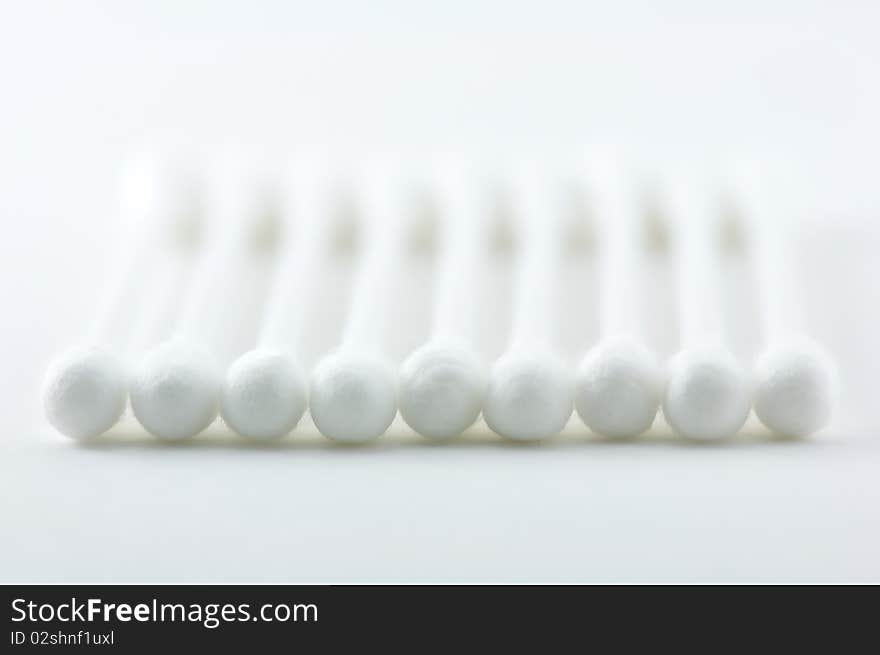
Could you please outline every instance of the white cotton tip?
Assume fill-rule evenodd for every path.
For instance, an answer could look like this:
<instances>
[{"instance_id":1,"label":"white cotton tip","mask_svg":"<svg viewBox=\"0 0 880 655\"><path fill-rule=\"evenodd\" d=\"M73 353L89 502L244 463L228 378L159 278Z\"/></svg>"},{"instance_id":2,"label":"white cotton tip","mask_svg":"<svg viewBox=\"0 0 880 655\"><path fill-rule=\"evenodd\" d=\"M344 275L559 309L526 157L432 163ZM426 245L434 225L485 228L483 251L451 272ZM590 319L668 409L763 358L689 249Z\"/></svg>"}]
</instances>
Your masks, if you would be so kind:
<instances>
[{"instance_id":1,"label":"white cotton tip","mask_svg":"<svg viewBox=\"0 0 880 655\"><path fill-rule=\"evenodd\" d=\"M221 379L218 368L211 357L197 345L178 340L174 340L160 345L145 355L134 369L130 382L130 393L132 409L137 419L147 431L162 439L177 440L194 436L210 425L217 415L221 385Z\"/></svg>"},{"instance_id":2,"label":"white cotton tip","mask_svg":"<svg viewBox=\"0 0 880 655\"><path fill-rule=\"evenodd\" d=\"M420 434L429 438L440 439L450 438L458 435L473 424L481 411L487 383L487 376L479 358L469 350L455 345L427 344L409 356L402 366L400 373L400 412L407 424Z\"/></svg>"},{"instance_id":3,"label":"white cotton tip","mask_svg":"<svg viewBox=\"0 0 880 655\"><path fill-rule=\"evenodd\" d=\"M736 359L730 352L720 346L708 346L684 350L677 354L670 363L663 406L665 418L675 431L685 438L704 441L724 439L733 435L744 425L751 405L750 387L746 376Z\"/></svg>"},{"instance_id":4,"label":"white cotton tip","mask_svg":"<svg viewBox=\"0 0 880 655\"><path fill-rule=\"evenodd\" d=\"M380 437L392 423L397 409L397 381L393 367L383 359L372 354L347 351L339 351L324 358L313 372L310 390L310 412L315 424L322 434L333 440L344 442L361 442Z\"/></svg>"},{"instance_id":5,"label":"white cotton tip","mask_svg":"<svg viewBox=\"0 0 880 655\"><path fill-rule=\"evenodd\" d=\"M558 357L548 352L516 352L505 353L492 367L483 415L490 428L501 435L514 440L536 440L554 435L564 428L572 412L573 404L573 379L568 370Z\"/></svg>"},{"instance_id":6,"label":"white cotton tip","mask_svg":"<svg viewBox=\"0 0 880 655\"><path fill-rule=\"evenodd\" d=\"M837 401L838 389L838 375L832 359L819 345L807 339L797 338L788 343L776 345L768 349L759 357L755 371L755 411L760 420L771 430L780 434L797 437L806 436L822 428L829 422Z\"/></svg>"},{"instance_id":7,"label":"white cotton tip","mask_svg":"<svg viewBox=\"0 0 880 655\"><path fill-rule=\"evenodd\" d=\"M578 370L576 382L575 405L578 413L587 426L596 433L611 437L624 438L634 437L648 430L652 425L662 398L663 388L663 374L656 357L644 344L632 338L618 337L603 341L588 353Z\"/></svg>"},{"instance_id":8,"label":"white cotton tip","mask_svg":"<svg viewBox=\"0 0 880 655\"><path fill-rule=\"evenodd\" d=\"M124 411L127 392L123 367L113 354L101 347L73 348L51 363L47 371L43 387L43 404L47 418L53 427L63 434L74 439L84 439L100 435L115 425Z\"/></svg>"},{"instance_id":9,"label":"white cotton tip","mask_svg":"<svg viewBox=\"0 0 880 655\"><path fill-rule=\"evenodd\" d=\"M225 422L241 436L263 440L277 439L286 435L296 426L306 409L308 388L305 375L293 357L286 353L270 350L261 349L251 351L237 359L227 371L221 401L221 413Z\"/></svg>"}]
</instances>

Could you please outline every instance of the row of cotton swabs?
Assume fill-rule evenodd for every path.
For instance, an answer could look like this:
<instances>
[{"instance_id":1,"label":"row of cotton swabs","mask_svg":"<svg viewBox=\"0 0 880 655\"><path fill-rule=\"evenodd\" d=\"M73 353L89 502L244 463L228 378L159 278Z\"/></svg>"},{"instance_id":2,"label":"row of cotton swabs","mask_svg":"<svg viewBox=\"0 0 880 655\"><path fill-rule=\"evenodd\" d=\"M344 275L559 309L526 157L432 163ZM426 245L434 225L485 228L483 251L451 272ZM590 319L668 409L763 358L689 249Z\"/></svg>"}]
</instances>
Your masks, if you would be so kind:
<instances>
[{"instance_id":1,"label":"row of cotton swabs","mask_svg":"<svg viewBox=\"0 0 880 655\"><path fill-rule=\"evenodd\" d=\"M490 197L480 175L461 160L444 162L429 181L440 214L438 264L430 338L397 369L389 362L387 336L395 279L403 273L408 218L414 210L406 190L412 181L400 165L370 163L355 176L354 196L363 229L358 270L339 345L309 372L302 367L300 352L304 328L317 297L322 260L330 250L332 214L338 210L338 171L321 158L299 159L282 175L277 263L257 338L248 352L231 357L226 346L235 315L249 310L255 258L271 241L269 180L257 167L241 162L211 168L200 197L187 177L167 162L143 157L128 167L121 186L127 238L117 247L119 262L110 273L113 283L86 339L50 364L44 387L44 407L50 423L62 434L81 440L104 433L118 422L128 403L144 429L162 439L177 440L197 435L220 416L240 436L262 440L280 438L294 430L307 408L321 434L344 443L368 441L384 434L398 413L417 433L439 440L461 434L482 415L491 430L513 440L539 440L561 431L575 409L590 430L612 437L633 437L651 428L659 407L675 432L688 439L718 440L738 433L752 408L769 430L794 437L810 434L829 422L836 396L836 374L830 357L808 336L790 259L785 207L749 175L734 175L727 182L756 267L764 349L754 367L743 366L725 345L720 297L718 237L722 190L682 177L668 177L661 188L676 266L680 350L664 367L642 339L643 206L627 172L611 162L586 164L580 178L589 195L599 237L601 338L574 371L556 354L555 335L561 313L556 294L566 239L561 196L554 180L533 163L519 165L507 179L516 234L515 304L507 349L490 367L476 354L475 335L484 311L475 292L490 245ZM138 333L171 322L163 341L135 357L127 356ZM161 292L138 313L131 309L147 278ZM194 241L199 241L197 262L185 286L183 260L193 255ZM200 215L211 229L194 230Z\"/></svg>"}]
</instances>

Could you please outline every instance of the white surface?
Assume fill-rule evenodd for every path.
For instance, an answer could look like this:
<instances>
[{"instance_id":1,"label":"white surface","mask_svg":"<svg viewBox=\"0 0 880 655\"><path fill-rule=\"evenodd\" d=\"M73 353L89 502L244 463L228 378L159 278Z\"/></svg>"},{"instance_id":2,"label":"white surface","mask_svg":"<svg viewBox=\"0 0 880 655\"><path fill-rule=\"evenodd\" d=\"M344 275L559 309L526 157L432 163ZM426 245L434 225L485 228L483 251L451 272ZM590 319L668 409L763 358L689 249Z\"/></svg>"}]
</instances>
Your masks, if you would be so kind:
<instances>
[{"instance_id":1,"label":"white surface","mask_svg":"<svg viewBox=\"0 0 880 655\"><path fill-rule=\"evenodd\" d=\"M268 3L262 7L166 2L10 7L0 12L0 142L1 298L4 320L0 462L0 581L501 581L880 581L880 443L875 378L880 369L876 165L880 92L873 82L880 59L875 32L879 10L873 3L767 2L743 3L626 3L594 10L582 3L542 3L527 10L498 2L418 12L406 3L331 3L308 14L294 3ZM803 191L827 227L801 234L800 266L817 335L839 359L844 379L843 403L834 426L809 442L777 442L757 434L724 446L688 446L659 432L644 442L609 444L579 430L540 446L513 446L479 434L456 444L428 445L401 429L367 449L352 449L304 437L261 449L207 434L188 445L168 446L132 436L81 447L51 433L37 411L37 389L44 365L88 323L74 310L97 300L107 228L113 222L113 167L129 146L152 134L200 146L226 139L275 143L279 149L299 141L443 147L455 144L509 150L569 151L572 142L626 142L649 154L753 148L790 153L818 180ZM393 325L408 327L398 338L400 354L417 345L427 326L423 274L406 279ZM739 276L729 275L736 353L753 356L755 323ZM668 355L672 334L668 272L656 275L649 342ZM578 302L561 328L569 357L576 363L595 336L589 303ZM503 292L487 310L486 351L497 355L508 299ZM562 290L587 296L594 287L590 270L574 267ZM343 294L326 308L325 325L338 325ZM314 328L314 350L330 346L339 336Z\"/></svg>"}]
</instances>

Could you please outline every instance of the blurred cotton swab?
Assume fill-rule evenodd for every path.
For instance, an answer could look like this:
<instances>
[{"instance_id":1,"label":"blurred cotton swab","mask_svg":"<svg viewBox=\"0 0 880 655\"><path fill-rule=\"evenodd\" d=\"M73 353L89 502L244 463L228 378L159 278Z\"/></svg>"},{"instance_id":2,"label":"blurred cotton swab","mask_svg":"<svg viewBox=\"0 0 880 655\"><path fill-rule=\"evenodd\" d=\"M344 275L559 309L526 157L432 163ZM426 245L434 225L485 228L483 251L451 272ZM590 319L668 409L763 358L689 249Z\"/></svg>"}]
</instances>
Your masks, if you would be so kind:
<instances>
[{"instance_id":1,"label":"blurred cotton swab","mask_svg":"<svg viewBox=\"0 0 880 655\"><path fill-rule=\"evenodd\" d=\"M756 363L755 374L754 407L756 415L771 431L790 436L806 436L822 428L830 421L838 395L838 375L833 360L821 346L809 337L791 251L793 210L783 201L784 190L776 189L772 192L759 180L764 177L755 167L739 171L735 183L735 198L746 236L749 254L756 270L756 280L764 342L764 348Z\"/></svg>"},{"instance_id":2,"label":"blurred cotton swab","mask_svg":"<svg viewBox=\"0 0 880 655\"><path fill-rule=\"evenodd\" d=\"M483 260L488 256L490 208L484 190L476 189L462 162L446 162L436 182L440 212L438 280L435 295L432 333L428 342L409 356L400 369L400 411L405 421L417 432L427 437L440 439L456 436L475 422L482 408L487 379L483 363L475 352L474 339L478 321L478 290L482 278Z\"/></svg>"},{"instance_id":3,"label":"blurred cotton swab","mask_svg":"<svg viewBox=\"0 0 880 655\"><path fill-rule=\"evenodd\" d=\"M218 414L223 367L234 353L234 345L245 317L253 312L253 298L259 294L260 268L257 264L257 256L265 247L272 229L271 196L261 170L247 163L230 160L213 170L208 200L210 227L205 251L200 259L172 338L152 349L141 358L133 372L130 385L131 403L136 417L149 432L163 439L180 439L193 436L208 426Z\"/></svg>"},{"instance_id":4,"label":"blurred cotton swab","mask_svg":"<svg viewBox=\"0 0 880 655\"><path fill-rule=\"evenodd\" d=\"M720 275L718 259L720 255L720 203L713 202L705 187L698 183L689 184L680 179L672 181L668 191L672 244L676 264L681 347L670 363L663 406L665 417L674 430L686 438L697 440L716 440L729 437L738 432L747 418L751 403L750 390L746 375L735 357L724 345Z\"/></svg>"},{"instance_id":5,"label":"blurred cotton swab","mask_svg":"<svg viewBox=\"0 0 880 655\"><path fill-rule=\"evenodd\" d=\"M549 437L561 431L572 413L573 403L573 379L568 369L555 352L555 326L561 317L557 304L558 278L564 251L564 216L554 191L533 165L526 165L516 179L514 209L517 213L517 265L513 327L508 349L492 367L484 412L485 421L497 433L515 440L533 440Z\"/></svg>"},{"instance_id":6,"label":"blurred cotton swab","mask_svg":"<svg viewBox=\"0 0 880 655\"><path fill-rule=\"evenodd\" d=\"M310 413L318 429L327 437L341 442L361 442L376 438L383 434L393 421L397 410L397 376L387 354L387 320L394 301L394 289L404 254L404 245L407 241L406 214L400 176L395 167L378 162L361 176L359 198L363 221L362 233L363 253L341 343L335 351L321 360L313 372L310 387Z\"/></svg>"},{"instance_id":7,"label":"blurred cotton swab","mask_svg":"<svg viewBox=\"0 0 880 655\"><path fill-rule=\"evenodd\" d=\"M127 394L125 358L138 330L137 319L144 291L150 277L165 269L161 260L165 251L178 250L190 235L196 212L190 180L167 161L154 155L135 157L124 168L121 181L121 205L124 239L116 249L115 263L108 275L111 284L92 322L90 333L84 345L71 349L52 363L47 372L43 389L43 401L48 420L59 432L76 439L97 436L115 425L125 408Z\"/></svg>"},{"instance_id":8,"label":"blurred cotton swab","mask_svg":"<svg viewBox=\"0 0 880 655\"><path fill-rule=\"evenodd\" d=\"M639 313L644 304L644 291L642 287L643 223L637 190L614 162L596 162L588 166L586 178L595 211L599 236L600 288L599 312L602 339L587 355L578 370L575 403L578 413L591 430L610 437L634 437L651 427L662 397L663 374L655 355L646 347L642 338L644 317Z\"/></svg>"},{"instance_id":9,"label":"blurred cotton swab","mask_svg":"<svg viewBox=\"0 0 880 655\"><path fill-rule=\"evenodd\" d=\"M229 426L243 436L259 439L281 438L297 425L307 406L308 380L301 363L301 351L304 333L318 283L321 262L330 250L333 232L333 179L326 163L315 158L300 158L290 166L283 202L284 232L281 255L257 346L236 360L227 372L222 401L222 416Z\"/></svg>"}]
</instances>

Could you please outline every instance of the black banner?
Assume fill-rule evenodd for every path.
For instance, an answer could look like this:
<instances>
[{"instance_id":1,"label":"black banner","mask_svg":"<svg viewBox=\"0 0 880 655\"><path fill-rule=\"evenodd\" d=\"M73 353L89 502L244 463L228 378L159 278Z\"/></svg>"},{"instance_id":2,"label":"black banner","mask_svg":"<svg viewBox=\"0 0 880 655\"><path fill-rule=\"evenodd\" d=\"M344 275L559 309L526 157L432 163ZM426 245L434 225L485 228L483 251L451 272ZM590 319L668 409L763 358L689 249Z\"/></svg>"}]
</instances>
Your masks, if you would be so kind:
<instances>
[{"instance_id":1,"label":"black banner","mask_svg":"<svg viewBox=\"0 0 880 655\"><path fill-rule=\"evenodd\" d=\"M443 642L469 645L476 637L493 644L537 638L547 645L569 638L585 646L613 638L616 647L635 645L648 638L671 642L711 630L726 643L750 634L792 635L816 630L846 606L849 628L872 626L879 605L875 587L729 587L633 587L289 586L217 586L3 586L7 633L3 653L36 648L100 648L124 651L192 646L227 648L348 644L361 639L364 646L400 642L416 650Z\"/></svg>"}]
</instances>

